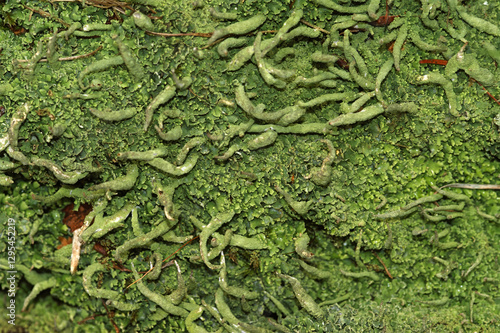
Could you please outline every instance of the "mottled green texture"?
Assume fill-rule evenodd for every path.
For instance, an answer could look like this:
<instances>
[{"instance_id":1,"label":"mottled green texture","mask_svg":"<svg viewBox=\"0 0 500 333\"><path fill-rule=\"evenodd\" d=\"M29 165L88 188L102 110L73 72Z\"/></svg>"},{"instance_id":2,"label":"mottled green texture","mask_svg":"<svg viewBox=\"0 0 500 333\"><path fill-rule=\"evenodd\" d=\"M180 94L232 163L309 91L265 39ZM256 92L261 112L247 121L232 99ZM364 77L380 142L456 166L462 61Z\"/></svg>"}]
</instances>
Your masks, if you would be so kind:
<instances>
[{"instance_id":1,"label":"mottled green texture","mask_svg":"<svg viewBox=\"0 0 500 333\"><path fill-rule=\"evenodd\" d=\"M207 44L210 44L221 38L231 34L236 35L243 35L256 29L263 24L266 19L265 15L259 14L244 21L241 21L216 30L214 32L210 39L208 40Z\"/></svg>"},{"instance_id":2,"label":"mottled green texture","mask_svg":"<svg viewBox=\"0 0 500 333\"><path fill-rule=\"evenodd\" d=\"M141 12L139 11L135 11L132 16L135 24L142 29L147 30L154 30L154 26L150 18Z\"/></svg>"},{"instance_id":3,"label":"mottled green texture","mask_svg":"<svg viewBox=\"0 0 500 333\"><path fill-rule=\"evenodd\" d=\"M164 311L168 313L176 316L187 317L188 313L185 309L179 307L173 304L169 298L163 296L156 293L148 288L142 280L137 282L137 286L140 291L144 296L148 298L153 302L159 305ZM135 279L139 280L139 276L133 264L132 265L132 270L134 274Z\"/></svg>"},{"instance_id":4,"label":"mottled green texture","mask_svg":"<svg viewBox=\"0 0 500 333\"><path fill-rule=\"evenodd\" d=\"M120 210L114 214L105 218L101 215L97 215L94 220L93 224L84 231L81 236L82 240L87 241L91 237L95 239L101 238L109 232L116 228L124 226L124 220L128 217L132 210L134 204L128 204Z\"/></svg>"},{"instance_id":5,"label":"mottled green texture","mask_svg":"<svg viewBox=\"0 0 500 333\"><path fill-rule=\"evenodd\" d=\"M231 332L241 332L239 325L240 321L233 315L230 308L224 299L224 291L220 288L218 288L215 294L215 303L218 311L223 320L227 322L231 327L228 331Z\"/></svg>"},{"instance_id":6,"label":"mottled green texture","mask_svg":"<svg viewBox=\"0 0 500 333\"><path fill-rule=\"evenodd\" d=\"M201 305L198 309L192 310L186 318L186 328L189 333L208 333L208 331L194 323L194 321L201 317L204 309Z\"/></svg>"},{"instance_id":7,"label":"mottled green texture","mask_svg":"<svg viewBox=\"0 0 500 333\"><path fill-rule=\"evenodd\" d=\"M497 84L499 80L492 72L487 69L480 66L478 61L475 55L471 54L466 54L464 51L466 45L464 45L457 54L450 58L446 66L445 71L445 75L450 78L454 78L457 71L461 69L463 70L472 78L483 84L485 86L491 86Z\"/></svg>"},{"instance_id":8,"label":"mottled green texture","mask_svg":"<svg viewBox=\"0 0 500 333\"><path fill-rule=\"evenodd\" d=\"M305 259L310 259L313 255L314 254L307 250L308 245L310 240L310 237L306 234L308 233L303 233L296 238L295 243L295 250L297 254L301 257Z\"/></svg>"},{"instance_id":9,"label":"mottled green texture","mask_svg":"<svg viewBox=\"0 0 500 333\"><path fill-rule=\"evenodd\" d=\"M219 274L219 285L222 290L229 295L239 298L243 298L249 300L255 299L259 297L259 293L250 291L240 287L228 285L228 279L226 266L225 262L225 258L223 253L221 253L221 266Z\"/></svg>"},{"instance_id":10,"label":"mottled green texture","mask_svg":"<svg viewBox=\"0 0 500 333\"><path fill-rule=\"evenodd\" d=\"M295 212L300 215L304 215L307 214L313 203L313 201L312 200L306 201L300 201L294 200L292 196L287 192L283 190L277 185L276 184L275 189L275 190L282 195L286 201Z\"/></svg>"},{"instance_id":11,"label":"mottled green texture","mask_svg":"<svg viewBox=\"0 0 500 333\"><path fill-rule=\"evenodd\" d=\"M341 270L339 271L344 275L348 277L358 278L362 278L367 277L375 281L379 281L380 279L380 277L373 272L352 272Z\"/></svg>"},{"instance_id":12,"label":"mottled green texture","mask_svg":"<svg viewBox=\"0 0 500 333\"><path fill-rule=\"evenodd\" d=\"M499 37L500 35L500 28L496 25L488 21L467 13L467 10L462 6L457 6L457 10L463 20L473 27L477 28L480 31Z\"/></svg>"},{"instance_id":13,"label":"mottled green texture","mask_svg":"<svg viewBox=\"0 0 500 333\"><path fill-rule=\"evenodd\" d=\"M340 126L353 124L359 122L365 121L375 117L380 114L384 112L383 107L379 104L374 104L376 105L371 105L364 108L360 111L356 113L350 113L338 116L329 122L329 125L334 126Z\"/></svg>"},{"instance_id":14,"label":"mottled green texture","mask_svg":"<svg viewBox=\"0 0 500 333\"><path fill-rule=\"evenodd\" d=\"M89 110L92 114L99 118L103 120L110 121L119 121L131 118L132 117L138 112L137 108L133 107L117 111L103 111L91 108Z\"/></svg>"},{"instance_id":15,"label":"mottled green texture","mask_svg":"<svg viewBox=\"0 0 500 333\"><path fill-rule=\"evenodd\" d=\"M246 45L248 41L244 38L228 38L219 43L217 50L218 52L221 57L227 57L229 53L229 49L234 48L240 47Z\"/></svg>"},{"instance_id":16,"label":"mottled green texture","mask_svg":"<svg viewBox=\"0 0 500 333\"><path fill-rule=\"evenodd\" d=\"M456 117L461 116L458 112L458 103L456 95L453 90L452 82L442 75L438 73L431 73L421 76L417 77L417 84L437 84L442 86L445 91L447 98L448 98L449 112Z\"/></svg>"},{"instance_id":17,"label":"mottled green texture","mask_svg":"<svg viewBox=\"0 0 500 333\"><path fill-rule=\"evenodd\" d=\"M0 185L3 186L8 186L14 183L13 179L10 177L3 174L0 174Z\"/></svg>"},{"instance_id":18,"label":"mottled green texture","mask_svg":"<svg viewBox=\"0 0 500 333\"><path fill-rule=\"evenodd\" d=\"M45 159L37 158L33 158L32 163L37 166L46 168L51 171L57 179L66 184L74 184L80 180L88 175L88 172L82 171L65 172L60 166L51 161Z\"/></svg>"},{"instance_id":19,"label":"mottled green texture","mask_svg":"<svg viewBox=\"0 0 500 333\"><path fill-rule=\"evenodd\" d=\"M296 260L304 270L313 276L318 279L325 279L333 277L333 273L326 271L321 270L315 267L308 264L304 261L296 259Z\"/></svg>"},{"instance_id":20,"label":"mottled green texture","mask_svg":"<svg viewBox=\"0 0 500 333\"><path fill-rule=\"evenodd\" d=\"M341 109L342 113L352 113L356 112L362 108L370 99L376 95L376 91L372 91L367 93L363 93L358 99L349 105L346 103L342 103L341 105Z\"/></svg>"},{"instance_id":21,"label":"mottled green texture","mask_svg":"<svg viewBox=\"0 0 500 333\"><path fill-rule=\"evenodd\" d=\"M278 274L278 276L284 279L289 282L294 292L297 299L301 305L301 306L305 308L307 312L311 314L314 318L320 318L324 316L324 311L320 307L302 286L300 282L294 277L282 274Z\"/></svg>"},{"instance_id":22,"label":"mottled green texture","mask_svg":"<svg viewBox=\"0 0 500 333\"><path fill-rule=\"evenodd\" d=\"M224 12L220 12L218 11L214 8L210 8L209 10L212 17L216 19L223 20L236 20L238 16L237 17L237 13Z\"/></svg>"},{"instance_id":23,"label":"mottled green texture","mask_svg":"<svg viewBox=\"0 0 500 333\"><path fill-rule=\"evenodd\" d=\"M437 45L432 44L428 43L421 39L420 35L415 31L413 30L409 30L411 31L409 35L411 39L412 42L420 49L425 51L434 52L445 52L447 51L447 47L443 43L439 43L439 41L438 41Z\"/></svg>"},{"instance_id":24,"label":"mottled green texture","mask_svg":"<svg viewBox=\"0 0 500 333\"><path fill-rule=\"evenodd\" d=\"M336 101L349 101L355 98L357 96L356 95L349 92L345 92L347 93L340 93L328 94L322 95L307 102L305 102L299 101L298 105L301 107L306 108L317 106L327 102Z\"/></svg>"},{"instance_id":25,"label":"mottled green texture","mask_svg":"<svg viewBox=\"0 0 500 333\"><path fill-rule=\"evenodd\" d=\"M123 57L119 56L115 56L110 58L101 60L91 64L84 69L80 74L78 77L78 81L81 89L83 90L89 87L84 85L83 80L85 77L91 73L102 71L111 68L111 67L120 65L124 63Z\"/></svg>"},{"instance_id":26,"label":"mottled green texture","mask_svg":"<svg viewBox=\"0 0 500 333\"><path fill-rule=\"evenodd\" d=\"M84 288L87 293L92 296L98 296L101 298L116 300L120 299L120 293L116 291L99 289L94 286L92 282L92 278L95 273L100 271L104 271L107 269L103 265L99 263L94 264L90 265L84 270L82 278Z\"/></svg>"},{"instance_id":27,"label":"mottled green texture","mask_svg":"<svg viewBox=\"0 0 500 333\"><path fill-rule=\"evenodd\" d=\"M271 86L275 86L276 88L281 89L285 88L286 83L282 79L276 78L271 74L272 70L268 64L264 61L263 56L263 52L261 48L261 44L262 34L263 33L259 32L256 37L253 45L254 51L254 56L257 63L257 66L261 75L263 79L267 84Z\"/></svg>"},{"instance_id":28,"label":"mottled green texture","mask_svg":"<svg viewBox=\"0 0 500 333\"><path fill-rule=\"evenodd\" d=\"M270 145L274 143L278 135L276 132L271 129L267 131L256 137L251 138L242 144L236 144L231 146L223 155L219 156L215 156L216 159L222 160L226 160L233 156L237 151L241 149L248 150L256 150Z\"/></svg>"},{"instance_id":29,"label":"mottled green texture","mask_svg":"<svg viewBox=\"0 0 500 333\"><path fill-rule=\"evenodd\" d=\"M158 148L152 150L143 152L135 151L131 151L121 152L117 154L117 158L123 160L129 159L134 160L149 161L154 159L158 157L162 157L168 154L168 150L165 148Z\"/></svg>"},{"instance_id":30,"label":"mottled green texture","mask_svg":"<svg viewBox=\"0 0 500 333\"><path fill-rule=\"evenodd\" d=\"M25 103L17 109L15 114L11 117L10 126L8 133L8 140L11 148L16 149L18 145L18 132L21 125L26 119L27 115L29 111L29 103Z\"/></svg>"},{"instance_id":31,"label":"mottled green texture","mask_svg":"<svg viewBox=\"0 0 500 333\"><path fill-rule=\"evenodd\" d=\"M6 132L4 136L0 138L0 152L4 151L9 145L10 143L9 138L9 134L7 133Z\"/></svg>"},{"instance_id":32,"label":"mottled green texture","mask_svg":"<svg viewBox=\"0 0 500 333\"><path fill-rule=\"evenodd\" d=\"M209 223L205 226L203 226L201 232L199 236L200 242L200 254L202 259L207 266L211 269L221 268L221 266L217 266L210 263L208 259L207 241L211 234L219 229L224 223L228 223L233 217L235 213L234 211L228 211L220 214L212 218Z\"/></svg>"},{"instance_id":33,"label":"mottled green texture","mask_svg":"<svg viewBox=\"0 0 500 333\"><path fill-rule=\"evenodd\" d=\"M394 59L390 58L383 64L376 78L375 83L375 94L379 102L386 108L386 104L383 98L381 88L383 80L385 79L391 70L394 64Z\"/></svg>"},{"instance_id":34,"label":"mottled green texture","mask_svg":"<svg viewBox=\"0 0 500 333\"><path fill-rule=\"evenodd\" d=\"M144 131L148 131L147 130L152 120L153 114L156 109L161 105L167 102L172 98L173 98L176 92L176 88L171 86L167 86L154 98L148 106L145 111L145 116Z\"/></svg>"},{"instance_id":35,"label":"mottled green texture","mask_svg":"<svg viewBox=\"0 0 500 333\"><path fill-rule=\"evenodd\" d=\"M133 249L147 246L152 240L163 235L175 225L175 222L168 222L163 222L148 233L140 235L124 243L116 249L115 256L116 260L122 262L128 258L129 252Z\"/></svg>"},{"instance_id":36,"label":"mottled green texture","mask_svg":"<svg viewBox=\"0 0 500 333\"><path fill-rule=\"evenodd\" d=\"M58 281L54 278L50 278L48 279L34 284L33 288L29 295L25 298L23 305L22 311L26 310L30 302L43 291L51 288L55 286L57 282Z\"/></svg>"},{"instance_id":37,"label":"mottled green texture","mask_svg":"<svg viewBox=\"0 0 500 333\"><path fill-rule=\"evenodd\" d=\"M45 196L45 197L33 194L33 199L38 200L44 203L49 205L59 201L64 198L76 198L81 200L84 202L88 202L93 201L105 195L105 190L95 191L90 191L79 188L61 187L60 189L50 196Z\"/></svg>"},{"instance_id":38,"label":"mottled green texture","mask_svg":"<svg viewBox=\"0 0 500 333\"><path fill-rule=\"evenodd\" d=\"M402 47L404 42L405 42L408 32L408 28L407 24L403 24L401 28L399 29L398 34L393 46L394 66L397 71L401 70L400 69L400 63L402 55Z\"/></svg>"},{"instance_id":39,"label":"mottled green texture","mask_svg":"<svg viewBox=\"0 0 500 333\"><path fill-rule=\"evenodd\" d=\"M110 8L95 7L96 1L31 1L25 6L17 1L5 0L0 7L0 180L8 186L0 186L0 233L7 237L9 218L15 219L17 279L16 283L17 327L40 332L177 332L195 331L220 332L495 332L499 330L499 192L484 186L497 184L500 165L499 106L474 80L485 86L493 97L500 97L498 61L499 41L485 22L498 26L499 12L495 2L425 0L388 1L389 26L384 26L386 1L365 0L295 1L237 0L114 2ZM67 211L84 209L83 202L92 205L82 228L72 232L61 222ZM61 246L77 235L74 246L80 246L78 268L70 275L72 245ZM210 33L230 27L233 33L207 45ZM0 244L1 259L7 261L10 244L5 236ZM0 275L2 294L9 289L3 260ZM418 62L425 59L449 60L447 66ZM437 84L419 84L425 75L438 77ZM391 50L379 41L398 41ZM449 103L455 103L458 118L449 112ZM2 320L0 331L12 328Z\"/></svg>"},{"instance_id":40,"label":"mottled green texture","mask_svg":"<svg viewBox=\"0 0 500 333\"><path fill-rule=\"evenodd\" d=\"M338 12L345 13L362 13L367 12L368 8L368 6L366 5L350 7L339 4L334 1L330 0L312 0L319 5L321 5L331 9Z\"/></svg>"},{"instance_id":41,"label":"mottled green texture","mask_svg":"<svg viewBox=\"0 0 500 333\"><path fill-rule=\"evenodd\" d=\"M130 190L134 185L139 175L139 167L135 164L129 164L126 170L127 173L123 176L110 181L98 184L90 187L89 190L93 191L100 190L122 191L126 190Z\"/></svg>"},{"instance_id":42,"label":"mottled green texture","mask_svg":"<svg viewBox=\"0 0 500 333\"><path fill-rule=\"evenodd\" d=\"M176 166L169 162L163 159L159 158L155 158L147 162L154 167L167 174L178 176L183 175L187 173L193 169L199 157L197 154L191 154L183 164L179 166Z\"/></svg>"}]
</instances>

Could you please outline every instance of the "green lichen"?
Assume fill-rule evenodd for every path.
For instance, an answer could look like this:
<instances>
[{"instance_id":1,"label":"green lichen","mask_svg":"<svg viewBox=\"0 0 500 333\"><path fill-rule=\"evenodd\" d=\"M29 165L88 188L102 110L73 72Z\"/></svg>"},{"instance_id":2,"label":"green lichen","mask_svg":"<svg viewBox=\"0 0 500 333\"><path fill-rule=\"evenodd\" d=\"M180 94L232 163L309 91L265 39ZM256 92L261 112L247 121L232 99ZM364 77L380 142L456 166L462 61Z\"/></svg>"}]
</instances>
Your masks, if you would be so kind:
<instances>
[{"instance_id":1,"label":"green lichen","mask_svg":"<svg viewBox=\"0 0 500 333\"><path fill-rule=\"evenodd\" d=\"M224 332L329 332L494 331L499 331L498 192L493 190L498 179L500 140L497 123L498 105L473 79L498 98L498 9L494 2L420 0L387 1L389 17L398 17L385 27L386 1L317 0L313 1L142 1L117 2L107 9L96 2L33 1L25 5L9 0L2 2L0 30L0 233L6 236L0 247L0 284L3 292L11 288L6 280L10 247L9 219L15 220L17 326L41 332L108 331ZM63 222L62 208L73 203L76 211L84 202L93 206L82 227L71 232ZM59 248L73 236L75 249L80 246L78 268L70 272L72 244ZM448 59L447 67L418 63L425 59ZM471 186L446 188L445 184L467 184ZM3 320L0 331L13 328ZM391 54L388 49L388 41L396 41Z\"/></svg>"}]
</instances>

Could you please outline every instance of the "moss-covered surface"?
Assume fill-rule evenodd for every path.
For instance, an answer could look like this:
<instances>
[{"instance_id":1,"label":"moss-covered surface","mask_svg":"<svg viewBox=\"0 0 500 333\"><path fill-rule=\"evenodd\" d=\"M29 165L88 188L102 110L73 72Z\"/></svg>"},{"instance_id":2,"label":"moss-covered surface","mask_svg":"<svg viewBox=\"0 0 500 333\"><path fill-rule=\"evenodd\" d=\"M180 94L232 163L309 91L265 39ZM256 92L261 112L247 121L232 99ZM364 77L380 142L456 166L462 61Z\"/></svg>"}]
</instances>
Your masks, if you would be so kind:
<instances>
[{"instance_id":1,"label":"moss-covered surface","mask_svg":"<svg viewBox=\"0 0 500 333\"><path fill-rule=\"evenodd\" d=\"M450 183L491 184L498 183L500 144L496 117L500 107L473 79L483 83L493 96L500 96L500 38L497 33L500 16L499 1L389 1L389 15L398 16L389 27L368 24L386 13L384 1L339 1L337 11L331 9L333 1L208 0L204 1L62 2L0 1L0 171L0 236L0 285L7 291L8 218L16 220L17 309L16 326L35 332L157 331L176 332L230 331L335 332L496 332L500 330L499 199L496 190L447 188L438 196L436 188ZM70 275L71 244L57 250L62 238L74 236L63 223L63 208L70 204L92 204L95 225L85 234L76 274ZM218 53L218 45L207 45L208 36L162 36L147 33L144 28L163 33L231 33L235 47ZM135 279L132 270L145 271L175 258L181 270L181 280L175 265L164 265L159 275L128 287ZM245 47L256 55L233 70ZM449 66L418 64L421 59L447 59ZM392 52L378 41L392 33L396 47ZM3 313L9 298L2 292L2 329L12 329ZM111 120L99 119L99 112L126 110ZM330 55L335 55L351 65L343 69ZM93 249L96 243L107 248L107 257ZM373 97L352 106L361 95L372 93ZM245 98L235 98L235 90L243 85ZM265 15L266 21L259 26L257 15ZM152 114L151 125L146 123L146 113ZM178 251L181 246L195 236L200 236ZM60 59L93 53L73 60Z\"/></svg>"}]
</instances>

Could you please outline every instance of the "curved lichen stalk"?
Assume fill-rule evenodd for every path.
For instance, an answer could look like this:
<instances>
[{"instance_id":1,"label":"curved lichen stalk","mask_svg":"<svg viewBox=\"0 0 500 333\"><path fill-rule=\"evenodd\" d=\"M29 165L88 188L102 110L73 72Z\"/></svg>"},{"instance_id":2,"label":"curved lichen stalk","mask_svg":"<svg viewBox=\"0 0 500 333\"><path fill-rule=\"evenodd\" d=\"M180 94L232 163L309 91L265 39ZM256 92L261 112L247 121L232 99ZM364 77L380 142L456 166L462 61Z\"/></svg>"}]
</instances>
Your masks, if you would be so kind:
<instances>
[{"instance_id":1,"label":"curved lichen stalk","mask_svg":"<svg viewBox=\"0 0 500 333\"><path fill-rule=\"evenodd\" d=\"M189 313L184 309L173 304L169 298L159 294L149 289L144 283L137 272L132 262L132 266L131 266L134 277L137 281L137 286L139 290L142 294L153 302L157 304L165 311L170 314L182 317L187 317Z\"/></svg>"},{"instance_id":2,"label":"curved lichen stalk","mask_svg":"<svg viewBox=\"0 0 500 333\"><path fill-rule=\"evenodd\" d=\"M83 81L84 77L91 73L96 72L102 71L110 68L116 66L120 65L124 63L122 56L116 56L109 58L100 60L93 63L89 65L82 71L78 77L78 82L82 90L85 90L89 87L84 85Z\"/></svg>"},{"instance_id":3,"label":"curved lichen stalk","mask_svg":"<svg viewBox=\"0 0 500 333\"><path fill-rule=\"evenodd\" d=\"M184 175L191 171L195 166L197 161L200 155L192 153L183 164L184 165L176 166L169 162L163 159L159 158L155 158L148 161L149 164L163 172L175 176L179 176Z\"/></svg>"},{"instance_id":4,"label":"curved lichen stalk","mask_svg":"<svg viewBox=\"0 0 500 333\"><path fill-rule=\"evenodd\" d=\"M174 180L174 182L166 186L154 180L153 181L153 191L157 194L159 202L164 206L164 214L168 220L174 221L178 215L174 208L173 197L176 188L183 184L185 182L182 180Z\"/></svg>"},{"instance_id":5,"label":"curved lichen stalk","mask_svg":"<svg viewBox=\"0 0 500 333\"><path fill-rule=\"evenodd\" d=\"M249 300L255 299L259 297L259 293L250 291L246 289L241 287L231 286L228 283L227 271L224 254L225 253L221 252L221 265L220 263L221 268L219 274L219 285L221 289L229 295L239 298L243 298Z\"/></svg>"},{"instance_id":6,"label":"curved lichen stalk","mask_svg":"<svg viewBox=\"0 0 500 333\"><path fill-rule=\"evenodd\" d=\"M220 213L212 218L210 222L206 226L202 227L202 230L199 236L200 242L200 251L202 259L205 263L210 269L218 269L222 266L217 266L210 263L208 259L208 255L207 242L212 233L218 230L222 225L231 221L235 214L233 210L229 211Z\"/></svg>"},{"instance_id":7,"label":"curved lichen stalk","mask_svg":"<svg viewBox=\"0 0 500 333\"><path fill-rule=\"evenodd\" d=\"M335 158L335 150L331 141L326 139L319 140L326 144L328 149L328 154L323 161L321 167L317 168L313 168L311 171L311 179L316 185L326 186L330 183L332 175L333 170L332 169L332 164Z\"/></svg>"},{"instance_id":8,"label":"curved lichen stalk","mask_svg":"<svg viewBox=\"0 0 500 333\"><path fill-rule=\"evenodd\" d=\"M168 231L176 225L176 221L164 221L157 226L149 232L136 237L130 240L126 241L120 246L116 249L115 254L115 259L120 262L124 262L128 257L129 252L133 249L147 246L152 240L163 235Z\"/></svg>"},{"instance_id":9,"label":"curved lichen stalk","mask_svg":"<svg viewBox=\"0 0 500 333\"><path fill-rule=\"evenodd\" d=\"M300 215L304 215L307 214L311 207L314 202L313 200L305 201L297 201L293 199L291 195L283 190L277 185L275 185L275 190L283 196L285 200L296 213Z\"/></svg>"},{"instance_id":10,"label":"curved lichen stalk","mask_svg":"<svg viewBox=\"0 0 500 333\"><path fill-rule=\"evenodd\" d=\"M301 257L305 259L309 259L313 257L313 253L307 250L308 245L310 240L310 238L307 233L308 232L301 233L303 234L298 235L296 239L295 240L295 250L297 254Z\"/></svg>"},{"instance_id":11,"label":"curved lichen stalk","mask_svg":"<svg viewBox=\"0 0 500 333\"><path fill-rule=\"evenodd\" d=\"M60 166L53 162L49 160L40 158L33 158L32 163L37 166L44 167L50 170L54 175L57 179L66 184L74 184L88 175L88 172L84 171L64 171Z\"/></svg>"},{"instance_id":12,"label":"curved lichen stalk","mask_svg":"<svg viewBox=\"0 0 500 333\"><path fill-rule=\"evenodd\" d=\"M175 96L176 91L176 87L170 86L166 86L151 102L148 106L145 111L145 121L143 130L146 132L152 120L154 112L159 106L167 102Z\"/></svg>"},{"instance_id":13,"label":"curved lichen stalk","mask_svg":"<svg viewBox=\"0 0 500 333\"><path fill-rule=\"evenodd\" d=\"M101 214L96 215L93 224L84 231L81 235L82 240L86 242L91 238L97 239L102 237L116 228L124 226L124 222L131 212L135 205L132 203L127 203L122 209L118 211L114 214L104 218Z\"/></svg>"},{"instance_id":14,"label":"curved lichen stalk","mask_svg":"<svg viewBox=\"0 0 500 333\"><path fill-rule=\"evenodd\" d=\"M103 120L108 121L120 121L131 118L137 114L139 110L138 109L134 107L129 107L131 108L126 108L121 110L113 111L104 111L91 108L89 108L89 111L95 116Z\"/></svg>"},{"instance_id":15,"label":"curved lichen stalk","mask_svg":"<svg viewBox=\"0 0 500 333\"><path fill-rule=\"evenodd\" d=\"M34 286L31 291L25 299L23 303L23 307L21 311L24 312L28 307L32 300L34 300L42 291L53 288L57 283L56 277L50 277L50 275L45 273L39 273L35 270L33 270L21 264L15 264L16 273L18 271L23 274L24 279ZM9 272L13 270L13 265L6 259L1 258L0 261L0 268L5 271Z\"/></svg>"},{"instance_id":16,"label":"curved lichen stalk","mask_svg":"<svg viewBox=\"0 0 500 333\"><path fill-rule=\"evenodd\" d=\"M116 179L99 184L89 187L90 191L102 190L111 191L121 191L130 190L134 185L139 175L139 167L135 164L128 164L127 169L127 174L121 177L117 177Z\"/></svg>"},{"instance_id":17,"label":"curved lichen stalk","mask_svg":"<svg viewBox=\"0 0 500 333\"><path fill-rule=\"evenodd\" d=\"M84 270L82 278L84 288L88 295L92 297L107 299L108 300L108 304L122 311L132 311L138 309L140 305L136 304L128 303L123 300L123 294L120 292L108 289L96 288L92 282L92 278L95 273L99 272L103 272L108 271L106 267L100 263L95 263L90 265Z\"/></svg>"},{"instance_id":18,"label":"curved lichen stalk","mask_svg":"<svg viewBox=\"0 0 500 333\"><path fill-rule=\"evenodd\" d=\"M302 286L300 282L295 278L291 276L283 274L277 273L278 276L284 279L289 282L292 288L297 299L301 305L311 315L316 318L321 318L325 316L325 312L320 307Z\"/></svg>"},{"instance_id":19,"label":"curved lichen stalk","mask_svg":"<svg viewBox=\"0 0 500 333\"><path fill-rule=\"evenodd\" d=\"M211 44L217 40L228 35L243 35L256 29L265 22L266 16L262 14L258 14L248 19L235 23L219 29L215 30L211 37L207 42L208 45Z\"/></svg>"}]
</instances>

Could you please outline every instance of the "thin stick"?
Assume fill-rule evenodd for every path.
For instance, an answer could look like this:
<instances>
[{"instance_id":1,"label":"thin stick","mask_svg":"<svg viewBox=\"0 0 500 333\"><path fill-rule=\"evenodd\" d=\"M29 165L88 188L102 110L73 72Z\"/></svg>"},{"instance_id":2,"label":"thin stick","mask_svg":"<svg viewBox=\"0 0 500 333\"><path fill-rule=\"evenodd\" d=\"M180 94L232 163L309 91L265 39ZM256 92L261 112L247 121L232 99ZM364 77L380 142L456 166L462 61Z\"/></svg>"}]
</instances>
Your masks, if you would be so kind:
<instances>
[{"instance_id":1,"label":"thin stick","mask_svg":"<svg viewBox=\"0 0 500 333\"><path fill-rule=\"evenodd\" d=\"M219 39L210 44L204 46L199 49L201 50L209 48L221 42L225 39L233 35L229 35L224 38ZM261 32L263 34L271 33L275 33L278 31L276 30L268 30L264 31L258 31ZM249 33L248 33L244 36L249 36L254 35L259 32L251 32Z\"/></svg>"},{"instance_id":2,"label":"thin stick","mask_svg":"<svg viewBox=\"0 0 500 333\"><path fill-rule=\"evenodd\" d=\"M163 262L167 260L178 252L184 247L194 240L200 237L198 236L193 237L191 240L190 240L185 243L178 249L173 253L163 260Z\"/></svg>"},{"instance_id":3,"label":"thin stick","mask_svg":"<svg viewBox=\"0 0 500 333\"><path fill-rule=\"evenodd\" d=\"M83 58L95 55L96 53L102 49L102 45L100 45L97 49L87 54L67 57L58 58L58 61L69 61ZM19 63L23 63L31 61L30 59L23 59L19 60L15 60ZM45 58L39 60L39 62L45 62L49 61Z\"/></svg>"},{"instance_id":4,"label":"thin stick","mask_svg":"<svg viewBox=\"0 0 500 333\"><path fill-rule=\"evenodd\" d=\"M102 49L102 45L100 45L97 49L87 54L74 56L68 57L59 58L58 60L61 61L67 61L74 60L87 57L92 56Z\"/></svg>"},{"instance_id":5,"label":"thin stick","mask_svg":"<svg viewBox=\"0 0 500 333\"><path fill-rule=\"evenodd\" d=\"M107 9L112 7L115 8L119 7L128 9L133 10L133 8L129 6L126 2L117 1L109 0L100 1L92 0L86 0L85 3L92 6L99 8ZM84 0L51 0L50 3L59 2L84 2Z\"/></svg>"},{"instance_id":6,"label":"thin stick","mask_svg":"<svg viewBox=\"0 0 500 333\"><path fill-rule=\"evenodd\" d=\"M93 320L98 317L101 316L106 316L103 314L96 314L89 316L85 318L78 322L76 323L79 325L81 325L87 321L92 320Z\"/></svg>"},{"instance_id":7,"label":"thin stick","mask_svg":"<svg viewBox=\"0 0 500 333\"><path fill-rule=\"evenodd\" d=\"M452 188L459 188L477 190L500 190L500 185L490 184L477 184L457 183L451 183L453 184L448 184L441 187L439 189L451 187Z\"/></svg>"},{"instance_id":8,"label":"thin stick","mask_svg":"<svg viewBox=\"0 0 500 333\"><path fill-rule=\"evenodd\" d=\"M54 20L60 23L66 27L69 27L70 25L61 19L57 17L52 15L49 13L39 9L33 8L31 8L23 4L24 7L29 10L33 12L37 13L43 17L46 17Z\"/></svg>"},{"instance_id":9,"label":"thin stick","mask_svg":"<svg viewBox=\"0 0 500 333\"><path fill-rule=\"evenodd\" d=\"M310 27L320 31L326 34L330 34L330 32L324 29L314 25L308 22L303 19L302 19L299 21L306 25Z\"/></svg>"},{"instance_id":10,"label":"thin stick","mask_svg":"<svg viewBox=\"0 0 500 333\"><path fill-rule=\"evenodd\" d=\"M500 105L500 101L499 101L484 87L481 83L474 79L473 80L477 83L478 83L487 94L490 97L498 104Z\"/></svg>"},{"instance_id":11,"label":"thin stick","mask_svg":"<svg viewBox=\"0 0 500 333\"><path fill-rule=\"evenodd\" d=\"M179 248L174 252L162 261L163 262L164 262L177 253L184 247L194 240L198 238L200 236L195 236L197 237L194 237L190 240L185 243ZM138 279L128 286L125 288L127 289L136 283L142 280L149 272L153 270L153 268L151 268L146 272L145 272L143 276ZM162 266L162 268L170 266L168 262L166 265Z\"/></svg>"},{"instance_id":12,"label":"thin stick","mask_svg":"<svg viewBox=\"0 0 500 333\"><path fill-rule=\"evenodd\" d=\"M186 36L205 37L211 37L212 35L212 33L195 33L197 32L189 33L162 33L158 32L146 31L147 34L160 36L167 37L179 37Z\"/></svg>"},{"instance_id":13,"label":"thin stick","mask_svg":"<svg viewBox=\"0 0 500 333\"><path fill-rule=\"evenodd\" d=\"M387 275L388 275L390 279L394 279L393 278L388 269L384 263L378 255L374 252L372 252L379 261L383 266Z\"/></svg>"},{"instance_id":14,"label":"thin stick","mask_svg":"<svg viewBox=\"0 0 500 333\"><path fill-rule=\"evenodd\" d=\"M448 62L447 60L439 59L424 59L419 61L420 64L435 64L439 65L446 66Z\"/></svg>"},{"instance_id":15,"label":"thin stick","mask_svg":"<svg viewBox=\"0 0 500 333\"><path fill-rule=\"evenodd\" d=\"M112 324L114 328L116 333L119 333L120 331L118 327L114 321L113 319L114 315L114 312L110 312L107 306L106 307L106 303L103 298L102 300L101 298L102 302L103 306L104 306L108 317Z\"/></svg>"},{"instance_id":16,"label":"thin stick","mask_svg":"<svg viewBox=\"0 0 500 333\"><path fill-rule=\"evenodd\" d=\"M434 64L446 66L448 62L447 60L437 59L424 59L419 61L420 64ZM493 99L496 103L500 105L500 101L497 100L481 83L474 79L475 78L470 77L472 80L479 84L489 97ZM461 52L463 52L464 48L467 44L467 43L462 47Z\"/></svg>"}]
</instances>

